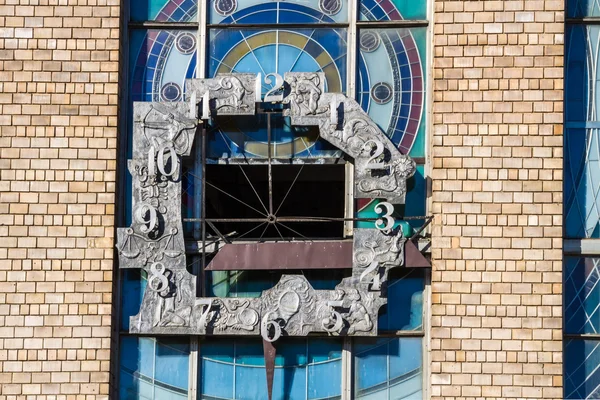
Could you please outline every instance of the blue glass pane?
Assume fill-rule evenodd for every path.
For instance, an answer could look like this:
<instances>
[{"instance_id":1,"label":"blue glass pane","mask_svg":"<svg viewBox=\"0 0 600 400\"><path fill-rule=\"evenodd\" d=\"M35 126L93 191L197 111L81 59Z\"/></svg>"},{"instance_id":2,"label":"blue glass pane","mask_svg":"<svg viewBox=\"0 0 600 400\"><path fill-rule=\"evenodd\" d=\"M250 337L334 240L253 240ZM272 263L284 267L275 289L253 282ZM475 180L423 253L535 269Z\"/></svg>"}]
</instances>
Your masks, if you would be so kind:
<instances>
[{"instance_id":1,"label":"blue glass pane","mask_svg":"<svg viewBox=\"0 0 600 400\"><path fill-rule=\"evenodd\" d=\"M600 341L594 340L570 339L565 339L564 346L564 398L569 399L595 399L600 397Z\"/></svg>"},{"instance_id":2,"label":"blue glass pane","mask_svg":"<svg viewBox=\"0 0 600 400\"><path fill-rule=\"evenodd\" d=\"M130 317L138 314L142 302L145 286L146 288L146 274L144 271L137 269L127 269L121 271L121 329L127 331L129 330L129 321Z\"/></svg>"},{"instance_id":3,"label":"blue glass pane","mask_svg":"<svg viewBox=\"0 0 600 400\"><path fill-rule=\"evenodd\" d=\"M378 322L378 329L395 331L404 330L422 330L424 275L422 269L407 269L397 268L390 271L390 274L387 288L388 304L380 309L380 314Z\"/></svg>"},{"instance_id":4,"label":"blue glass pane","mask_svg":"<svg viewBox=\"0 0 600 400\"><path fill-rule=\"evenodd\" d=\"M597 0L566 0L567 12L567 16L570 18L591 17L595 17L600 16L600 2Z\"/></svg>"},{"instance_id":5,"label":"blue glass pane","mask_svg":"<svg viewBox=\"0 0 600 400\"><path fill-rule=\"evenodd\" d=\"M341 392L341 342L327 339L289 340L282 339L276 345L277 353L275 361L275 371L273 383L273 399L289 400L321 399L340 396ZM201 349L202 370L201 385L202 398L237 399L266 399L266 376L262 342L254 338L240 340L216 339L204 340Z\"/></svg>"},{"instance_id":6,"label":"blue glass pane","mask_svg":"<svg viewBox=\"0 0 600 400\"><path fill-rule=\"evenodd\" d=\"M422 338L386 338L384 339L356 339L354 345L354 359L355 365L354 369L355 391L357 399L381 400L394 399L422 399Z\"/></svg>"},{"instance_id":7,"label":"blue glass pane","mask_svg":"<svg viewBox=\"0 0 600 400\"><path fill-rule=\"evenodd\" d=\"M566 33L565 56L565 121L570 122L583 122L589 120L598 120L598 116L595 98L592 92L598 79L597 75L593 76L598 60L598 43L600 27L585 25L568 25Z\"/></svg>"},{"instance_id":8,"label":"blue glass pane","mask_svg":"<svg viewBox=\"0 0 600 400\"><path fill-rule=\"evenodd\" d=\"M135 337L122 337L120 345L120 376L119 399L148 399L157 400L168 399L187 400L189 360L190 349L189 344L189 338L165 338Z\"/></svg>"},{"instance_id":9,"label":"blue glass pane","mask_svg":"<svg viewBox=\"0 0 600 400\"><path fill-rule=\"evenodd\" d=\"M260 0L209 0L209 23L216 24L268 24L285 23L306 24L329 23L342 23L348 21L348 0L288 0L284 1Z\"/></svg>"},{"instance_id":10,"label":"blue glass pane","mask_svg":"<svg viewBox=\"0 0 600 400\"><path fill-rule=\"evenodd\" d=\"M567 27L566 46L565 106L565 143L564 162L565 168L564 191L565 235L570 238L600 238L600 151L598 137L598 129L600 129L598 91L600 77L597 72L598 56L598 43L600 39L600 27L593 25L575 25Z\"/></svg>"},{"instance_id":11,"label":"blue glass pane","mask_svg":"<svg viewBox=\"0 0 600 400\"><path fill-rule=\"evenodd\" d=\"M129 2L130 6L130 17L132 21L149 21L172 22L190 22L197 21L197 0L133 0Z\"/></svg>"},{"instance_id":12,"label":"blue glass pane","mask_svg":"<svg viewBox=\"0 0 600 400\"><path fill-rule=\"evenodd\" d=\"M424 72L426 40L426 28L413 28L411 29L377 29L361 30L359 34L359 46L357 100L361 106L400 150L404 154L408 154L413 157L425 157L425 110L425 76Z\"/></svg>"},{"instance_id":13,"label":"blue glass pane","mask_svg":"<svg viewBox=\"0 0 600 400\"><path fill-rule=\"evenodd\" d=\"M195 36L192 32L159 30L135 30L131 32L130 45L130 101L181 101L183 97L184 84L185 80L195 77L196 59L196 41Z\"/></svg>"},{"instance_id":14,"label":"blue glass pane","mask_svg":"<svg viewBox=\"0 0 600 400\"><path fill-rule=\"evenodd\" d=\"M360 0L359 4L360 6L360 20L382 21L393 20L423 20L427 19L427 0Z\"/></svg>"},{"instance_id":15,"label":"blue glass pane","mask_svg":"<svg viewBox=\"0 0 600 400\"><path fill-rule=\"evenodd\" d=\"M564 169L565 167L564 192L565 199L564 204L566 236L570 238L600 238L600 152L599 129L570 129L566 128L565 135Z\"/></svg>"},{"instance_id":16,"label":"blue glass pane","mask_svg":"<svg viewBox=\"0 0 600 400\"><path fill-rule=\"evenodd\" d=\"M564 324L566 333L575 334L579 334L590 333L595 334L600 333L600 273L599 268L600 258L582 257L565 257L564 282L564 305L565 315Z\"/></svg>"},{"instance_id":17,"label":"blue glass pane","mask_svg":"<svg viewBox=\"0 0 600 400\"><path fill-rule=\"evenodd\" d=\"M212 159L229 158L227 159L267 158L269 153L267 127L269 115L261 114L250 117L224 118L217 118L213 120L213 125L207 136L207 158ZM271 121L271 137L272 143L270 147L271 157L281 159L291 160L299 158L338 158L343 154L339 149L319 137L319 131L317 127L299 126L292 127L289 117L284 117L279 113L272 113L270 117Z\"/></svg>"}]
</instances>

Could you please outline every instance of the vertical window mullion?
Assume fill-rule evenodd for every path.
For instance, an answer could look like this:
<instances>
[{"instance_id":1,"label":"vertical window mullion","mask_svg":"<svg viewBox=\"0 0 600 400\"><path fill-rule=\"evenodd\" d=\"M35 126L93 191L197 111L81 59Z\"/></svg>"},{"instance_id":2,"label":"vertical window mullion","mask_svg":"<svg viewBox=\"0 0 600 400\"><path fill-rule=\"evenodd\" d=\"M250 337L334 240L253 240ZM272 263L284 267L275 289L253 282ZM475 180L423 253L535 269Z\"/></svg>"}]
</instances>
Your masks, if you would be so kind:
<instances>
[{"instance_id":1,"label":"vertical window mullion","mask_svg":"<svg viewBox=\"0 0 600 400\"><path fill-rule=\"evenodd\" d=\"M357 47L357 30L358 8L358 0L348 0L349 18L349 22L347 36L348 40L347 47L347 67L346 88L347 96L351 98L356 98L356 75L357 59L356 55Z\"/></svg>"},{"instance_id":2,"label":"vertical window mullion","mask_svg":"<svg viewBox=\"0 0 600 400\"><path fill-rule=\"evenodd\" d=\"M188 400L196 400L198 397L198 375L199 365L198 367L199 359L198 355L199 353L199 341L197 336L190 336L190 354L189 358L188 387Z\"/></svg>"},{"instance_id":3,"label":"vertical window mullion","mask_svg":"<svg viewBox=\"0 0 600 400\"><path fill-rule=\"evenodd\" d=\"M344 337L343 341L342 356L342 389L341 400L351 400L352 398L354 379L353 363L352 340L350 337Z\"/></svg>"}]
</instances>

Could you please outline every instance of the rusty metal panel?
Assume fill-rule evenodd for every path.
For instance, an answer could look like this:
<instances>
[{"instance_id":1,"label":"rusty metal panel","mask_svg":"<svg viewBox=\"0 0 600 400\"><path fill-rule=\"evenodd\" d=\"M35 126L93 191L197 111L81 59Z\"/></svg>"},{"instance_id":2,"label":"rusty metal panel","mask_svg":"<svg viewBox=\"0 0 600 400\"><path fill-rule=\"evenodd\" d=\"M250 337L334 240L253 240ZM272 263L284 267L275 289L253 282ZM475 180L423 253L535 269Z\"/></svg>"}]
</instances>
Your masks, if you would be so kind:
<instances>
[{"instance_id":1,"label":"rusty metal panel","mask_svg":"<svg viewBox=\"0 0 600 400\"><path fill-rule=\"evenodd\" d=\"M239 243L225 244L205 269L214 271L221 270L286 270L309 269L352 269L353 245L352 240L340 240L338 241L285 242L251 243Z\"/></svg>"},{"instance_id":2,"label":"rusty metal panel","mask_svg":"<svg viewBox=\"0 0 600 400\"><path fill-rule=\"evenodd\" d=\"M430 268L431 264L429 260L420 252L416 244L412 240L408 240L405 244L404 252L405 256L405 267L411 267Z\"/></svg>"}]
</instances>

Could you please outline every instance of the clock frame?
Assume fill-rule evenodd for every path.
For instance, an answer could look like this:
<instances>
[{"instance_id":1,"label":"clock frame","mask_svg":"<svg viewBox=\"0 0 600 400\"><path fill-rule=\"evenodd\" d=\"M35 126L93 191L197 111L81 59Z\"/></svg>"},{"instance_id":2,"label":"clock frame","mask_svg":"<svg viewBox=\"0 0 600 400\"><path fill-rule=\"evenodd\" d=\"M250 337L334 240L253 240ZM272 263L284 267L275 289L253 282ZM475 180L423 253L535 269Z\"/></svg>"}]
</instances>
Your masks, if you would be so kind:
<instances>
[{"instance_id":1,"label":"clock frame","mask_svg":"<svg viewBox=\"0 0 600 400\"><path fill-rule=\"evenodd\" d=\"M186 81L186 101L169 103L150 102L134 104L133 158L127 164L133 178L133 222L130 227L117 229L117 244L120 268L141 268L148 273L148 282L139 313L130 319L130 333L159 335L260 335L266 343L273 343L283 336L331 335L340 336L376 336L378 310L387 301L385 290L389 269L404 265L405 237L393 218L393 204L404 204L407 181L415 172L415 161L401 153L353 99L338 93L326 93L324 87L325 75L318 73L286 73L284 79L276 77L276 96L266 99L271 103L281 103L293 126L316 126L321 137L341 150L354 162L354 199L383 199L376 209L380 217L373 219L374 228L354 228L352 243L331 241L314 246L314 242L284 241L273 243L225 243L222 251L249 257L262 251L286 254L284 249L303 255L312 247L318 247L316 258L337 251L347 256L339 267L351 269L352 275L345 278L332 290L315 290L303 275L284 274L279 282L256 298L202 297L195 275L188 273L181 210L182 184L182 158L190 156L193 140L200 140L201 152L206 153L206 136L205 121L216 116L254 115L257 103L263 102L260 93L261 76L249 74L223 74L211 79L196 79ZM203 212L200 222L203 228L202 249L206 248L206 224L210 223ZM264 221L274 224L277 219L271 203ZM287 260L281 258L263 268L279 268ZM202 251L203 267L211 268L205 264L206 252ZM241 245L251 249L240 253ZM229 263L221 256L224 269ZM270 170L272 160L269 154L268 165ZM268 263L259 257L253 260Z\"/></svg>"}]
</instances>

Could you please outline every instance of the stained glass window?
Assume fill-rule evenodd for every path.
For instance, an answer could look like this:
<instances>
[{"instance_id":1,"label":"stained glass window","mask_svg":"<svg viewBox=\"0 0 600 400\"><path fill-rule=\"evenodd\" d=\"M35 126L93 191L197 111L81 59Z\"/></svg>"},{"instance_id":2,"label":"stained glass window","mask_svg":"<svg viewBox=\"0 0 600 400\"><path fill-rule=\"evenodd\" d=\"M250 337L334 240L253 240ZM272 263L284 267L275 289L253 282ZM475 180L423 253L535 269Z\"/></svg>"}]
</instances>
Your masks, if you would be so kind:
<instances>
[{"instance_id":1,"label":"stained glass window","mask_svg":"<svg viewBox=\"0 0 600 400\"><path fill-rule=\"evenodd\" d=\"M197 0L132 0L130 3L130 19L133 21L148 21L171 22L189 22L197 20L198 4Z\"/></svg>"},{"instance_id":2,"label":"stained glass window","mask_svg":"<svg viewBox=\"0 0 600 400\"><path fill-rule=\"evenodd\" d=\"M306 1L298 0L277 1L263 0L210 0L208 13L210 24L295 24L299 23L306 24L329 23L347 23L349 13L347 0L310 0Z\"/></svg>"},{"instance_id":3,"label":"stained glass window","mask_svg":"<svg viewBox=\"0 0 600 400\"><path fill-rule=\"evenodd\" d=\"M426 216L427 176L426 114L428 7L426 0L358 0L356 13L350 9L348 0L207 0L130 0L128 31L127 89L124 110L127 129L131 129L131 104L138 101L175 102L185 99L185 79L235 72L261 74L263 96L273 88L275 74L283 75L287 72L324 72L326 90L353 96L396 146L417 161L417 172L407 183L406 206L396 206L394 217ZM392 270L387 286L388 304L379 311L379 329L390 337L375 339L281 339L277 343L273 392L273 399L422 399L422 351L426 271L406 269ZM197 381L198 399L265 399L266 379L262 343L256 338L137 337L128 334L130 317L137 314L146 289L146 276L136 269L120 272L120 368L118 390L120 399L184 399ZM275 204L283 203L282 215L296 216L307 196L319 209L303 207L314 215L329 208L327 196L343 205L347 176L341 151L319 137L318 128L291 126L289 118L275 105L263 104L256 117L213 118L207 126L207 174L218 180L218 185L234 185L246 175L257 182L256 189L260 195L269 190L257 176L264 173L266 167L260 164L269 156L281 164L273 170L274 183L291 190L283 197L274 196ZM185 222L184 227L190 250L187 267L205 281L199 286L208 296L255 297L275 284L283 273L267 271L200 271L198 249L199 223ZM182 215L186 218L200 218L201 166L191 157L182 161ZM331 290L351 272L343 269L327 271L286 271L304 275L315 289ZM337 222L323 231L311 225L291 224L285 236L304 235L344 239L344 222ZM353 216L371 218L379 200L356 202ZM207 190L213 214L237 206ZM425 220L397 221L408 238ZM320 184L313 170L303 164L325 165L342 169L332 174L320 170ZM239 225L216 224L224 231L244 235ZM124 172L124 199L131 199L130 176ZM248 159L257 164L251 168L245 166L217 173L218 168L244 164ZM122 227L130 223L131 204L124 204ZM257 238L262 229L248 233L245 238ZM197 349L197 368L189 369ZM260 201L249 201L251 206L262 209ZM270 238L276 233L266 230L263 237ZM124 144L131 153L130 135ZM359 222L354 227L362 227L373 223ZM343 208L337 217L347 216ZM405 338L394 337L399 330Z\"/></svg>"},{"instance_id":4,"label":"stained glass window","mask_svg":"<svg viewBox=\"0 0 600 400\"><path fill-rule=\"evenodd\" d=\"M414 28L412 29L361 29L358 38L359 45L357 98L361 106L397 146L401 152L416 157L424 157L425 153L424 133L426 124L424 119L425 89L425 76L424 72L426 28Z\"/></svg>"}]
</instances>

